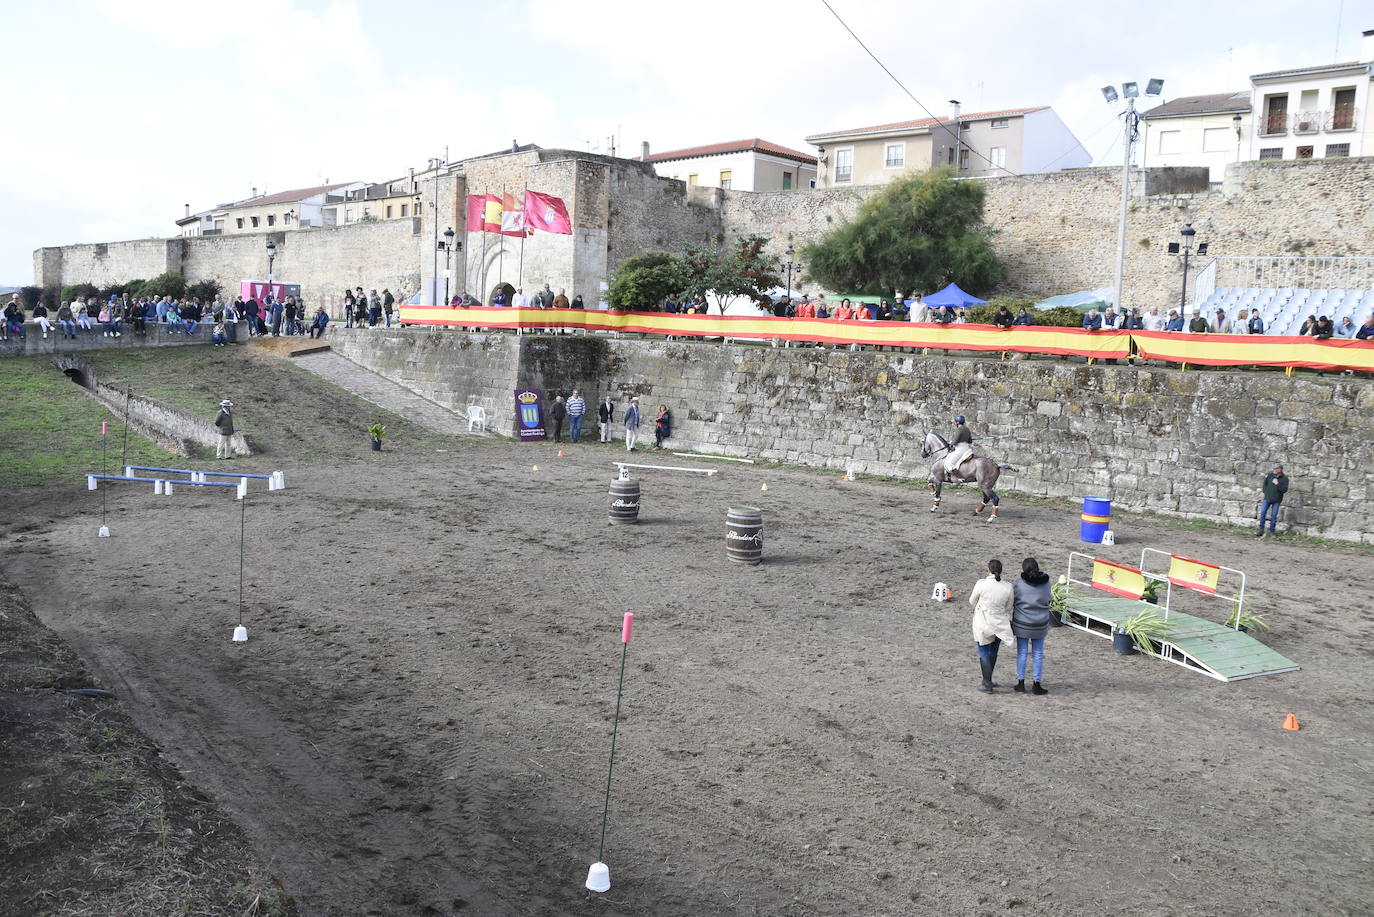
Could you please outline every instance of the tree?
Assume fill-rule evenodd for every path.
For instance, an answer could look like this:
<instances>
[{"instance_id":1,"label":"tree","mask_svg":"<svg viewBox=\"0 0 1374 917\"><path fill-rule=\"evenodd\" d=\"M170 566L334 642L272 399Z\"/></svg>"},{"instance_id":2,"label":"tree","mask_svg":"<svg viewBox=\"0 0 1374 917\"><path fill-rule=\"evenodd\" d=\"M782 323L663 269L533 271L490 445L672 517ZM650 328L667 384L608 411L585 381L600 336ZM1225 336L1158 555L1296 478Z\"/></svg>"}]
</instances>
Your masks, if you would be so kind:
<instances>
[{"instance_id":1,"label":"tree","mask_svg":"<svg viewBox=\"0 0 1374 917\"><path fill-rule=\"evenodd\" d=\"M686 275L683 260L678 256L666 251L655 251L626 259L615 272L607 289L607 302L614 309L653 311L660 310L663 299L677 294L686 287Z\"/></svg>"},{"instance_id":2,"label":"tree","mask_svg":"<svg viewBox=\"0 0 1374 917\"><path fill-rule=\"evenodd\" d=\"M184 297L186 290L185 280L179 272L167 272L144 282L138 291L138 295L142 296L157 297L167 296L178 300Z\"/></svg>"},{"instance_id":3,"label":"tree","mask_svg":"<svg viewBox=\"0 0 1374 917\"><path fill-rule=\"evenodd\" d=\"M222 291L221 284L212 278L187 285L185 294L189 298L198 300L204 303L213 303L219 298Z\"/></svg>"},{"instance_id":4,"label":"tree","mask_svg":"<svg viewBox=\"0 0 1374 917\"><path fill-rule=\"evenodd\" d=\"M685 256L686 278L685 292L692 296L704 295L709 291L716 295L723 313L736 298L744 296L765 307L772 303L765 291L781 286L782 281L777 272L777 263L763 252L768 240L762 236L753 235L740 238L734 245L716 251L689 250Z\"/></svg>"},{"instance_id":5,"label":"tree","mask_svg":"<svg viewBox=\"0 0 1374 917\"><path fill-rule=\"evenodd\" d=\"M805 248L809 277L836 291L892 296L895 291L935 291L953 281L975 296L990 290L1004 277L1004 268L990 245L991 231L983 221L984 187L980 181L954 181L947 167L896 180L863 203L856 217Z\"/></svg>"},{"instance_id":6,"label":"tree","mask_svg":"<svg viewBox=\"0 0 1374 917\"><path fill-rule=\"evenodd\" d=\"M66 302L73 302L79 297L89 300L98 298L100 291L96 286L88 282L84 282L61 287L61 299Z\"/></svg>"},{"instance_id":7,"label":"tree","mask_svg":"<svg viewBox=\"0 0 1374 917\"><path fill-rule=\"evenodd\" d=\"M21 286L18 291L20 299L26 310L32 310L39 302L43 291L41 287L35 286Z\"/></svg>"}]
</instances>

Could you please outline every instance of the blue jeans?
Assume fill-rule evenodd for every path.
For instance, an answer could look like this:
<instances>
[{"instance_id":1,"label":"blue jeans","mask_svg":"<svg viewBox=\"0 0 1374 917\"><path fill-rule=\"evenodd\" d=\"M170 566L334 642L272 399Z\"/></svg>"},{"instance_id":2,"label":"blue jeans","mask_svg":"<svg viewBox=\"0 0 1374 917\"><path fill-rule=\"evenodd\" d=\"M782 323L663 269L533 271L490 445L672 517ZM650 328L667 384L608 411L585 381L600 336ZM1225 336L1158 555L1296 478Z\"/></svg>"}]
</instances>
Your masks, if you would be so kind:
<instances>
[{"instance_id":1,"label":"blue jeans","mask_svg":"<svg viewBox=\"0 0 1374 917\"><path fill-rule=\"evenodd\" d=\"M581 433L584 415L569 415L569 437L571 442L578 442Z\"/></svg>"},{"instance_id":2,"label":"blue jeans","mask_svg":"<svg viewBox=\"0 0 1374 917\"><path fill-rule=\"evenodd\" d=\"M1028 644L1032 662L1032 680L1038 682L1042 680L1044 656L1044 638L1031 638L1017 637L1017 649L1016 672L1017 680L1024 680L1026 667Z\"/></svg>"},{"instance_id":3,"label":"blue jeans","mask_svg":"<svg viewBox=\"0 0 1374 917\"><path fill-rule=\"evenodd\" d=\"M997 659L1001 643L1000 639L996 638L989 644L977 644L980 666L985 684L991 684L993 672Z\"/></svg>"},{"instance_id":4,"label":"blue jeans","mask_svg":"<svg viewBox=\"0 0 1374 917\"><path fill-rule=\"evenodd\" d=\"M1272 535L1275 531L1278 514L1281 503L1262 500L1259 516L1259 532L1263 534L1265 526L1266 516L1269 515L1269 530Z\"/></svg>"}]
</instances>

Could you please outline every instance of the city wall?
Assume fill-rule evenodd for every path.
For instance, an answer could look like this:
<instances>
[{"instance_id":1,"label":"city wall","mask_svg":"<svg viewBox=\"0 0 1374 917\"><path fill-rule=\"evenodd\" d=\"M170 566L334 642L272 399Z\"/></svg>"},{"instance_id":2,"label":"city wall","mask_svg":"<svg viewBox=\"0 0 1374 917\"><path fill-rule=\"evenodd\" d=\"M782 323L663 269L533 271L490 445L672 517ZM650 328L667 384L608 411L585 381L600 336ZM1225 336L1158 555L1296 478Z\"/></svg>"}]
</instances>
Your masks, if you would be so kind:
<instances>
[{"instance_id":1,"label":"city wall","mask_svg":"<svg viewBox=\"0 0 1374 917\"><path fill-rule=\"evenodd\" d=\"M535 150L468 160L451 177L421 187L425 208L418 233L409 219L281 232L106 243L40 249L34 253L35 283L52 286L85 281L103 284L179 270L190 280L217 279L231 295L240 280L266 275L265 241L277 243L276 278L300 283L307 303L336 306L346 285L413 293L429 278L450 272L449 294L466 290L486 299L499 281L531 291L544 283L595 304L608 275L627 257L653 249L679 250L749 234L767 235L779 253L790 242L800 247L850 218L877 188L762 193L691 188L678 181L659 178L643 163L565 150ZM1374 157L1241 163L1229 167L1223 190L1176 194L1191 170L1151 170L1138 174L1130 206L1126 256L1126 304L1168 307L1179 301L1181 260L1165 251L1184 223L1191 223L1215 255L1368 255L1374 235ZM1120 197L1118 170L1082 169L1039 175L983 179L993 243L1009 269L1002 292L1040 297L1113 284ZM551 193L569 204L573 235L536 234L527 239L464 231L463 199L467 193L522 195L525 188ZM452 226L464 248L449 266L436 252L435 239Z\"/></svg>"},{"instance_id":2,"label":"city wall","mask_svg":"<svg viewBox=\"0 0 1374 917\"><path fill-rule=\"evenodd\" d=\"M673 447L923 479L931 464L919 454L926 430L947 430L953 411L970 416L979 452L1015 466L1001 478L1004 489L1052 497L1110 496L1118 507L1246 525L1255 519L1261 478L1275 460L1285 462L1293 478L1283 522L1298 532L1374 544L1374 390L1365 381L1342 378L1303 380L1270 373L1247 376L1240 395L1235 374L1100 366L1049 360L1003 361L808 348L796 349L616 338L604 335L528 336L397 330L388 332L337 332L330 343L348 358L443 404L460 409L471 401L485 404L495 432L514 434L513 391L520 386L565 393L579 387L591 404L610 392L622 410L630 395L639 395L648 438L658 403L667 404L675 417ZM973 493L960 490L946 504L949 512L973 501Z\"/></svg>"}]
</instances>

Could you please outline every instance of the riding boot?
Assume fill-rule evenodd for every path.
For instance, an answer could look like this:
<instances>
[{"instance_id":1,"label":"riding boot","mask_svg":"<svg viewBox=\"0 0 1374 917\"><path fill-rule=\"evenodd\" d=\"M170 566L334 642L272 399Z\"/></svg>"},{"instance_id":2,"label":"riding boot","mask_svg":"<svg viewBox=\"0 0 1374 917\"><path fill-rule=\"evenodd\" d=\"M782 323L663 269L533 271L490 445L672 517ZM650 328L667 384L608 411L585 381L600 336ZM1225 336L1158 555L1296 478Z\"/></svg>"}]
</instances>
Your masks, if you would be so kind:
<instances>
[{"instance_id":1,"label":"riding boot","mask_svg":"<svg viewBox=\"0 0 1374 917\"><path fill-rule=\"evenodd\" d=\"M1025 693L1024 679L1018 679L1016 684L1013 689L1015 692Z\"/></svg>"},{"instance_id":2,"label":"riding boot","mask_svg":"<svg viewBox=\"0 0 1374 917\"><path fill-rule=\"evenodd\" d=\"M1040 681L1034 681L1031 691L1032 695L1045 695L1049 693L1048 690L1042 687Z\"/></svg>"},{"instance_id":3,"label":"riding boot","mask_svg":"<svg viewBox=\"0 0 1374 917\"><path fill-rule=\"evenodd\" d=\"M980 653L980 666L982 674L982 683L977 687L981 691L991 693L994 687L992 679L994 662Z\"/></svg>"}]
</instances>

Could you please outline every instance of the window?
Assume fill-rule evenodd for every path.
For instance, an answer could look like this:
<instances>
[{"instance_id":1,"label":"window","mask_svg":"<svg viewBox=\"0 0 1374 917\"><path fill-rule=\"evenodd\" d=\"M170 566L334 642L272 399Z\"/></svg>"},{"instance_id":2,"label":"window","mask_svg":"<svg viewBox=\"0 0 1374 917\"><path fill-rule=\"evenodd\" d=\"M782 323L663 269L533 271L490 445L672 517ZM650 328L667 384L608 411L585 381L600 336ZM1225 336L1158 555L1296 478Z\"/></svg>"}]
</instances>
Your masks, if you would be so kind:
<instances>
[{"instance_id":1,"label":"window","mask_svg":"<svg viewBox=\"0 0 1374 917\"><path fill-rule=\"evenodd\" d=\"M990 126L993 129L1004 129L1009 127L1009 119L999 119L991 121Z\"/></svg>"},{"instance_id":2,"label":"window","mask_svg":"<svg viewBox=\"0 0 1374 917\"><path fill-rule=\"evenodd\" d=\"M719 187L723 189L730 189L733 175L733 171L722 169L719 174Z\"/></svg>"},{"instance_id":3,"label":"window","mask_svg":"<svg viewBox=\"0 0 1374 917\"><path fill-rule=\"evenodd\" d=\"M416 200L414 204L413 212L414 216L419 217L422 211L422 201Z\"/></svg>"},{"instance_id":4,"label":"window","mask_svg":"<svg viewBox=\"0 0 1374 917\"><path fill-rule=\"evenodd\" d=\"M259 227L259 217L255 216L250 217L251 223L251 227L255 228Z\"/></svg>"},{"instance_id":5,"label":"window","mask_svg":"<svg viewBox=\"0 0 1374 917\"><path fill-rule=\"evenodd\" d=\"M990 160L993 166L999 168L1006 168L1006 147L992 147L990 150Z\"/></svg>"},{"instance_id":6,"label":"window","mask_svg":"<svg viewBox=\"0 0 1374 917\"><path fill-rule=\"evenodd\" d=\"M782 190L790 190L792 187L793 174L785 171L782 174Z\"/></svg>"},{"instance_id":7,"label":"window","mask_svg":"<svg viewBox=\"0 0 1374 917\"><path fill-rule=\"evenodd\" d=\"M852 181L853 163L853 148L835 150L835 172L834 179L835 183L848 183Z\"/></svg>"},{"instance_id":8,"label":"window","mask_svg":"<svg viewBox=\"0 0 1374 917\"><path fill-rule=\"evenodd\" d=\"M349 208L344 209L344 224L351 223L353 220L353 211Z\"/></svg>"},{"instance_id":9,"label":"window","mask_svg":"<svg viewBox=\"0 0 1374 917\"><path fill-rule=\"evenodd\" d=\"M1182 131L1176 130L1171 131L1161 131L1159 134L1159 141L1158 152L1161 154L1177 154L1183 152L1182 135Z\"/></svg>"},{"instance_id":10,"label":"window","mask_svg":"<svg viewBox=\"0 0 1374 917\"><path fill-rule=\"evenodd\" d=\"M266 218L266 225L270 227L275 225L275 215L268 215Z\"/></svg>"},{"instance_id":11,"label":"window","mask_svg":"<svg viewBox=\"0 0 1374 917\"><path fill-rule=\"evenodd\" d=\"M391 219L393 215L393 209L392 205L386 205L385 210L385 219Z\"/></svg>"},{"instance_id":12,"label":"window","mask_svg":"<svg viewBox=\"0 0 1374 917\"><path fill-rule=\"evenodd\" d=\"M952 165L954 163L955 151L953 147L948 148L948 164Z\"/></svg>"},{"instance_id":13,"label":"window","mask_svg":"<svg viewBox=\"0 0 1374 917\"><path fill-rule=\"evenodd\" d=\"M404 218L409 216L409 204L400 204L400 216Z\"/></svg>"},{"instance_id":14,"label":"window","mask_svg":"<svg viewBox=\"0 0 1374 917\"><path fill-rule=\"evenodd\" d=\"M1277 135L1286 133L1287 125L1287 94L1271 96L1265 97L1265 114L1261 132L1266 135Z\"/></svg>"},{"instance_id":15,"label":"window","mask_svg":"<svg viewBox=\"0 0 1374 917\"><path fill-rule=\"evenodd\" d=\"M236 228L241 229L245 228L245 222L244 218L236 218Z\"/></svg>"},{"instance_id":16,"label":"window","mask_svg":"<svg viewBox=\"0 0 1374 917\"><path fill-rule=\"evenodd\" d=\"M970 152L966 149L959 152L959 168L962 170L967 170L970 166Z\"/></svg>"},{"instance_id":17,"label":"window","mask_svg":"<svg viewBox=\"0 0 1374 917\"><path fill-rule=\"evenodd\" d=\"M1259 160L1279 160L1284 158L1282 148L1261 148L1259 151Z\"/></svg>"},{"instance_id":18,"label":"window","mask_svg":"<svg viewBox=\"0 0 1374 917\"><path fill-rule=\"evenodd\" d=\"M886 144L885 151L885 168L899 168L904 167L905 161L905 142Z\"/></svg>"},{"instance_id":19,"label":"window","mask_svg":"<svg viewBox=\"0 0 1374 917\"><path fill-rule=\"evenodd\" d=\"M1333 113L1332 130L1349 130L1355 127L1354 119L1356 98L1356 90L1352 88L1344 88L1333 91Z\"/></svg>"},{"instance_id":20,"label":"window","mask_svg":"<svg viewBox=\"0 0 1374 917\"><path fill-rule=\"evenodd\" d=\"M1349 157L1350 153L1350 143L1342 143L1340 144L1328 144L1325 148L1325 158Z\"/></svg>"},{"instance_id":21,"label":"window","mask_svg":"<svg viewBox=\"0 0 1374 917\"><path fill-rule=\"evenodd\" d=\"M1299 146L1296 150L1295 158L1300 159L1309 159L1313 158L1314 150L1314 146Z\"/></svg>"},{"instance_id":22,"label":"window","mask_svg":"<svg viewBox=\"0 0 1374 917\"><path fill-rule=\"evenodd\" d=\"M687 183L689 187L697 186L699 177L697 173L689 173Z\"/></svg>"},{"instance_id":23,"label":"window","mask_svg":"<svg viewBox=\"0 0 1374 917\"><path fill-rule=\"evenodd\" d=\"M1206 128L1203 133L1203 152L1223 152L1233 150L1236 143L1235 131L1229 128L1223 127L1219 128Z\"/></svg>"},{"instance_id":24,"label":"window","mask_svg":"<svg viewBox=\"0 0 1374 917\"><path fill-rule=\"evenodd\" d=\"M292 224L294 215L293 212L289 211L283 215L283 224L288 226Z\"/></svg>"}]
</instances>

